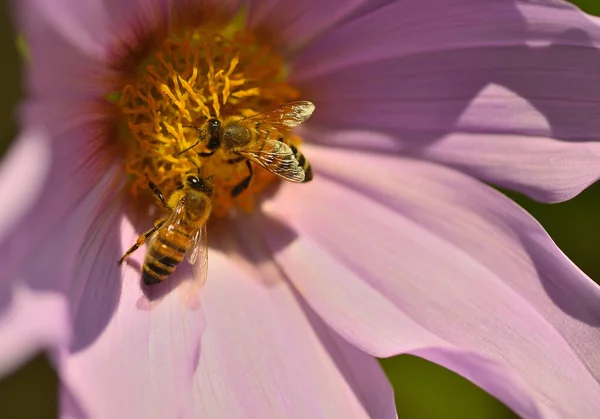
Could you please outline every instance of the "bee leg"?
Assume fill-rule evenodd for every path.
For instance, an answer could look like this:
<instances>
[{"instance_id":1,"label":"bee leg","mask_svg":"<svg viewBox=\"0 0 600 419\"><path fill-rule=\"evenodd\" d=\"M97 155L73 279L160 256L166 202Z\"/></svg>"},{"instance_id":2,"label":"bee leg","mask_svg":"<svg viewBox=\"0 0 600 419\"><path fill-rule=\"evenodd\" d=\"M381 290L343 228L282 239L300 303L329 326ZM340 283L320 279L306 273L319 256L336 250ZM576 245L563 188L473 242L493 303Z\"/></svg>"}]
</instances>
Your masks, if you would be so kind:
<instances>
[{"instance_id":1,"label":"bee leg","mask_svg":"<svg viewBox=\"0 0 600 419\"><path fill-rule=\"evenodd\" d=\"M149 230L145 233L138 237L135 244L129 249L127 251L118 262L120 266L126 258L132 253L140 247L162 226L166 219L162 219L157 222L153 228Z\"/></svg>"},{"instance_id":2,"label":"bee leg","mask_svg":"<svg viewBox=\"0 0 600 419\"><path fill-rule=\"evenodd\" d=\"M148 178L149 186L150 188L153 192L160 200L165 208L169 208L163 195L159 188L146 176Z\"/></svg>"},{"instance_id":3,"label":"bee leg","mask_svg":"<svg viewBox=\"0 0 600 419\"><path fill-rule=\"evenodd\" d=\"M183 150L176 155L177 157L182 154L186 152L200 144L203 141L204 137L202 134L202 130L199 128L195 126L184 126L187 128L195 128L200 134L198 139L197 142L190 147L187 148Z\"/></svg>"},{"instance_id":4,"label":"bee leg","mask_svg":"<svg viewBox=\"0 0 600 419\"><path fill-rule=\"evenodd\" d=\"M246 165L248 169L249 173L250 174L237 185L232 189L231 194L232 197L236 197L239 195L248 187L251 180L253 176L253 171L252 166L250 160L246 160Z\"/></svg>"},{"instance_id":5,"label":"bee leg","mask_svg":"<svg viewBox=\"0 0 600 419\"><path fill-rule=\"evenodd\" d=\"M240 156L232 159L226 160L225 161L226 164L236 164L241 162L245 160L245 157Z\"/></svg>"},{"instance_id":6,"label":"bee leg","mask_svg":"<svg viewBox=\"0 0 600 419\"><path fill-rule=\"evenodd\" d=\"M198 156L203 157L207 157L211 156L215 154L217 150L212 150L214 151L206 152L201 152L197 153Z\"/></svg>"}]
</instances>

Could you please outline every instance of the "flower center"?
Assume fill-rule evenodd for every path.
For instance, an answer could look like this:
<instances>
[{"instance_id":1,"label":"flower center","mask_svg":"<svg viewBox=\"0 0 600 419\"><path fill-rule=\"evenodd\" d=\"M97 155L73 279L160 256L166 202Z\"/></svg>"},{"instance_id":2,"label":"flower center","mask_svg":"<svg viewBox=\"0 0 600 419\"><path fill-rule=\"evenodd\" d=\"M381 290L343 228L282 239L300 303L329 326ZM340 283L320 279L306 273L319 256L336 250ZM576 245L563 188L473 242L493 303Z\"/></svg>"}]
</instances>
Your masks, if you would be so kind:
<instances>
[{"instance_id":1,"label":"flower center","mask_svg":"<svg viewBox=\"0 0 600 419\"><path fill-rule=\"evenodd\" d=\"M259 43L251 33L227 27L217 33L199 29L187 29L170 35L159 43L139 66L135 77L124 84L116 99L122 118L121 133L125 143L125 169L130 177L130 192L135 198L143 191L148 191L148 177L160 188L165 196L169 196L189 173L199 173L203 177L214 176L213 216L225 216L233 206L250 212L254 206L254 197L277 178L252 162L254 174L248 188L238 196L232 198L232 190L249 175L245 161L234 162L236 156L221 149L207 157L206 140L186 152L182 152L197 143L210 118L246 117L275 108L299 97L299 93L286 82L283 61L269 46ZM292 136L284 141L299 142L299 138Z\"/></svg>"}]
</instances>

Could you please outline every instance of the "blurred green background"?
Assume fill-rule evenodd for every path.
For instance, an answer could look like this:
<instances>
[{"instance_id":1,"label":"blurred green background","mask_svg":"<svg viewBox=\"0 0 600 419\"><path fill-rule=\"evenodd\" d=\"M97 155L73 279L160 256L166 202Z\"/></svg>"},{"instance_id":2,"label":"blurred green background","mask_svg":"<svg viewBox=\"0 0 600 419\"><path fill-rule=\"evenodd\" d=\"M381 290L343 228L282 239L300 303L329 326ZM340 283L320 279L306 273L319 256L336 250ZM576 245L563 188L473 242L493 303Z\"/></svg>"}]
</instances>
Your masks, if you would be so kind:
<instances>
[{"instance_id":1,"label":"blurred green background","mask_svg":"<svg viewBox=\"0 0 600 419\"><path fill-rule=\"evenodd\" d=\"M412 356L401 356L380 361L395 388L399 418L489 418L496 419L516 417L509 409L461 377L436 365ZM595 240L595 232L600 231L600 184L597 184L569 202L552 205L539 204L515 194L507 193L538 219L561 248L575 263L593 278L600 279L600 245ZM57 418L57 379L44 355L39 355L27 365L0 382L0 418ZM6 116L0 122L0 155L18 131L14 119L17 102L22 95L20 69L13 27L8 17L7 0L0 2L0 49L3 64L0 68L0 115ZM589 13L600 15L600 0L574 0L573 2Z\"/></svg>"}]
</instances>

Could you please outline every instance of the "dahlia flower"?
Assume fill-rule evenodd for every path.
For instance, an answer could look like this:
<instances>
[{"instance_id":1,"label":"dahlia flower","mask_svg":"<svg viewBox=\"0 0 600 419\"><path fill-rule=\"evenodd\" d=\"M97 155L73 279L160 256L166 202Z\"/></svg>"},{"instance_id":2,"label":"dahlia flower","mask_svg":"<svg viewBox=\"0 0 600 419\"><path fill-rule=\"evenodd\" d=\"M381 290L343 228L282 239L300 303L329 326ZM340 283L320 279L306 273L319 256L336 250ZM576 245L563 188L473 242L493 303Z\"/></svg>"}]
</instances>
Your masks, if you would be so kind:
<instances>
[{"instance_id":1,"label":"dahlia flower","mask_svg":"<svg viewBox=\"0 0 600 419\"><path fill-rule=\"evenodd\" d=\"M600 175L599 107L600 30L598 20L559 0L436 0L424 1L362 0L281 1L189 0L22 0L15 3L15 14L27 46L27 97L21 112L22 131L1 165L0 190L7 199L0 218L3 276L0 292L0 370L6 374L42 348L49 353L61 380L61 416L102 418L283 417L316 418L397 417L392 390L375 358L407 353L423 357L461 374L527 418L600 417L600 365L596 354L600 338L600 288L564 256L533 217L484 182L510 188L547 203L571 199ZM234 199L229 192L247 174L245 164L225 165L223 156L199 157L202 147L179 155L196 141L208 117L245 117L296 100L312 101L317 109L287 140L298 147L313 165L314 181L301 184L281 182L258 166L247 190ZM137 250L122 266L116 263L137 237L155 223L161 207L147 187L147 175L168 197L187 174L197 170L215 177L213 212L208 226L209 254L207 283L198 289L185 262L164 283L147 288L140 280L145 250Z\"/></svg>"}]
</instances>

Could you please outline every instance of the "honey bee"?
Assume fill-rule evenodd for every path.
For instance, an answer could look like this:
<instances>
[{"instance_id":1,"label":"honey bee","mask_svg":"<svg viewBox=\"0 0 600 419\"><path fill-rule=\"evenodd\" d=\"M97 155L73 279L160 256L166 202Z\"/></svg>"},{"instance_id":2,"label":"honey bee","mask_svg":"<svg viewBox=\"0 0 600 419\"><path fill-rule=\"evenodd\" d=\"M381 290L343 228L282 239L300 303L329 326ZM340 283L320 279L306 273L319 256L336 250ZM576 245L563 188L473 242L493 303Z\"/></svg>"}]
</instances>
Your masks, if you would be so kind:
<instances>
[{"instance_id":1,"label":"honey bee","mask_svg":"<svg viewBox=\"0 0 600 419\"><path fill-rule=\"evenodd\" d=\"M206 144L207 152L199 152L198 156L205 157L211 156L220 149L233 156L224 162L235 165L244 161L250 174L232 189L231 196L236 197L248 187L253 176L253 169L250 162L256 163L284 180L300 183L312 180L312 169L307 159L293 144L289 145L283 142L293 128L307 120L312 114L315 108L314 104L308 101L297 101L284 104L273 110L240 119L233 116L222 121L213 117L207 121L207 128L203 129L195 127L200 133L199 139L195 144L179 153L179 155L199 145L205 138L206 132L208 140Z\"/></svg>"},{"instance_id":2,"label":"honey bee","mask_svg":"<svg viewBox=\"0 0 600 419\"><path fill-rule=\"evenodd\" d=\"M195 175L188 175L184 183L180 183L177 190L172 193L167 201L162 193L154 183L148 179L150 188L162 203L164 207L171 211L167 217L158 220L153 228L140 236L135 243L123 256L119 261L119 266L132 253L147 242L147 249L142 270L143 281L147 285L154 285L160 283L168 277L185 258L192 265L194 276L199 282L200 287L206 281L208 257L206 224L211 214L213 189L212 178L203 179Z\"/></svg>"}]
</instances>

